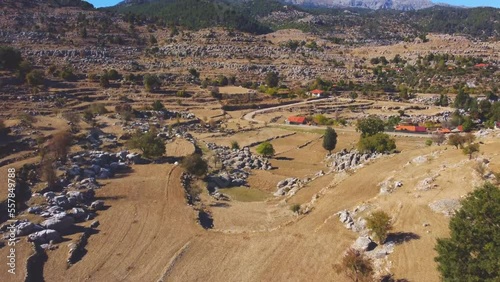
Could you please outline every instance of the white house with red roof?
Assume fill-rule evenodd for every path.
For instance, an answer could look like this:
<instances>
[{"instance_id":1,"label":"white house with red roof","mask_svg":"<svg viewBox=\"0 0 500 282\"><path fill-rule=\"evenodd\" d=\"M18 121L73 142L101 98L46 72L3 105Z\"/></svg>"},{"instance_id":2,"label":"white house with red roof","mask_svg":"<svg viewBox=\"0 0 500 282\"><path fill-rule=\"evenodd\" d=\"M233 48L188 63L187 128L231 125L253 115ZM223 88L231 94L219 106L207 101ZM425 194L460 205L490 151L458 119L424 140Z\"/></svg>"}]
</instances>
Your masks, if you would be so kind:
<instances>
[{"instance_id":1,"label":"white house with red roof","mask_svg":"<svg viewBox=\"0 0 500 282\"><path fill-rule=\"evenodd\" d=\"M316 89L312 90L306 93L310 96L314 98L319 98L324 97L326 96L325 91L319 89Z\"/></svg>"}]
</instances>

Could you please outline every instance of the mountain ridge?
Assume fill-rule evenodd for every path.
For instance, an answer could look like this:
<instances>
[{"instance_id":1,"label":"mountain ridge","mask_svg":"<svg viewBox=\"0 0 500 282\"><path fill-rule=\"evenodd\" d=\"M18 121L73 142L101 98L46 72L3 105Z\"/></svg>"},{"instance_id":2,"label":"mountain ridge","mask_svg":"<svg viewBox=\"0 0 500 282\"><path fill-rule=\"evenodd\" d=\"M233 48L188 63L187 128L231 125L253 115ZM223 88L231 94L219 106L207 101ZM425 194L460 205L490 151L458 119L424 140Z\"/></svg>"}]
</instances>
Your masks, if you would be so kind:
<instances>
[{"instance_id":1,"label":"mountain ridge","mask_svg":"<svg viewBox=\"0 0 500 282\"><path fill-rule=\"evenodd\" d=\"M310 6L325 7L332 8L336 7L347 8L365 8L375 10L385 9L390 10L418 10L428 8L437 5L429 0L285 0L286 3L295 4L293 5Z\"/></svg>"}]
</instances>

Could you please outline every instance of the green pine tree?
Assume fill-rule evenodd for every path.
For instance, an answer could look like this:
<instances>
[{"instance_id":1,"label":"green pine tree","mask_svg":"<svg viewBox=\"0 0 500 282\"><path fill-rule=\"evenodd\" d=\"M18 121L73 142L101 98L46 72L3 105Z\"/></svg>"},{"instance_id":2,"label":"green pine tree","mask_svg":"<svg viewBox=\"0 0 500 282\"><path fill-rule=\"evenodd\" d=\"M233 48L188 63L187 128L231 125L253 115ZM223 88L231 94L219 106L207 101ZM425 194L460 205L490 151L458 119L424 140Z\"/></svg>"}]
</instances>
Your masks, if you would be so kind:
<instances>
[{"instance_id":1,"label":"green pine tree","mask_svg":"<svg viewBox=\"0 0 500 282\"><path fill-rule=\"evenodd\" d=\"M337 142L337 134L333 128L329 127L328 126L323 137L323 144L322 144L324 149L329 151L329 154L331 154L332 150L334 150L336 146Z\"/></svg>"},{"instance_id":2,"label":"green pine tree","mask_svg":"<svg viewBox=\"0 0 500 282\"><path fill-rule=\"evenodd\" d=\"M444 281L500 281L500 189L489 182L480 187L473 192L462 202L462 207L451 219L449 225L451 232L451 238L444 238L438 239L437 244L435 248L439 255L435 259L438 264L438 268Z\"/></svg>"}]
</instances>

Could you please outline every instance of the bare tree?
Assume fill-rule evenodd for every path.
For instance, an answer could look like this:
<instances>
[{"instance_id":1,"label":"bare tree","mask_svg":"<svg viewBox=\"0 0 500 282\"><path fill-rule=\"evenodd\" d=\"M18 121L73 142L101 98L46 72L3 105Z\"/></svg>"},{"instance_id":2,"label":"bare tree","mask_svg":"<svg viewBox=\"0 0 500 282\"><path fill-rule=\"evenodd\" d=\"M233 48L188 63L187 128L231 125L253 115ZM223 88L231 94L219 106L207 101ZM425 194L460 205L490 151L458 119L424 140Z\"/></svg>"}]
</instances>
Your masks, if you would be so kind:
<instances>
[{"instance_id":1,"label":"bare tree","mask_svg":"<svg viewBox=\"0 0 500 282\"><path fill-rule=\"evenodd\" d=\"M443 134L445 133L438 132L434 134L433 133L431 140L439 146L444 143L444 142L446 139L445 135Z\"/></svg>"},{"instance_id":2,"label":"bare tree","mask_svg":"<svg viewBox=\"0 0 500 282\"><path fill-rule=\"evenodd\" d=\"M59 159L65 161L71 145L72 140L72 136L69 132L65 131L60 131L54 135L47 146L48 152L51 153L56 160Z\"/></svg>"},{"instance_id":3,"label":"bare tree","mask_svg":"<svg viewBox=\"0 0 500 282\"><path fill-rule=\"evenodd\" d=\"M341 263L334 265L334 269L338 274L342 274L346 277L355 282L364 282L373 281L372 276L374 272L373 267L372 261L368 258L361 252L357 250L349 248L342 259Z\"/></svg>"}]
</instances>

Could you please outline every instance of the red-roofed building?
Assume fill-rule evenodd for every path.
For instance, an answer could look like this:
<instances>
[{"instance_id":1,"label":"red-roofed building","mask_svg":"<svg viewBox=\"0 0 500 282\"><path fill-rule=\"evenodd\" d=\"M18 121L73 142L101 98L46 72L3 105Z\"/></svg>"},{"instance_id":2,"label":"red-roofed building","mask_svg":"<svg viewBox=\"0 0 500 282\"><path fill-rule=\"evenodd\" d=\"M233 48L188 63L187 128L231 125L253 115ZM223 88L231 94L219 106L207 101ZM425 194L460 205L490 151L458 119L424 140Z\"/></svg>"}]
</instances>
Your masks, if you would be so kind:
<instances>
[{"instance_id":1,"label":"red-roofed building","mask_svg":"<svg viewBox=\"0 0 500 282\"><path fill-rule=\"evenodd\" d=\"M325 96L325 92L322 90L318 89L314 89L314 90L308 92L307 94L312 97L317 98L323 97Z\"/></svg>"},{"instance_id":2,"label":"red-roofed building","mask_svg":"<svg viewBox=\"0 0 500 282\"><path fill-rule=\"evenodd\" d=\"M289 116L286 122L288 124L304 124L306 123L306 119L305 117L297 116Z\"/></svg>"},{"instance_id":3,"label":"red-roofed building","mask_svg":"<svg viewBox=\"0 0 500 282\"><path fill-rule=\"evenodd\" d=\"M481 63L479 64L477 64L473 67L480 68L485 68L489 66L489 64Z\"/></svg>"},{"instance_id":4,"label":"red-roofed building","mask_svg":"<svg viewBox=\"0 0 500 282\"><path fill-rule=\"evenodd\" d=\"M418 132L426 132L427 130L427 128L422 126L413 125L409 124L398 124L395 128L396 131L401 131Z\"/></svg>"}]
</instances>

